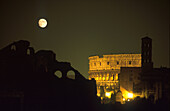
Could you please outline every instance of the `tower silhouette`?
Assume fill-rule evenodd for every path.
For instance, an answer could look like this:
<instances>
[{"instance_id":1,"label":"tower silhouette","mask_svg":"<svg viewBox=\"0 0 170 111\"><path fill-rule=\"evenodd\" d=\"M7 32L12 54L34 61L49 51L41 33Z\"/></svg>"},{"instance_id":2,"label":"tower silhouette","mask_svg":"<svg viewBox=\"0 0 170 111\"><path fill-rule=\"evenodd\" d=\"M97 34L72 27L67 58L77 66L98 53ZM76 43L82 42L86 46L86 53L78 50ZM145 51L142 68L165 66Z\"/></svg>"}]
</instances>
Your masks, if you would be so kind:
<instances>
[{"instance_id":1,"label":"tower silhouette","mask_svg":"<svg viewBox=\"0 0 170 111\"><path fill-rule=\"evenodd\" d=\"M152 39L148 37L144 37L143 39L142 37L142 71L145 72L151 70L153 68L152 55Z\"/></svg>"}]
</instances>

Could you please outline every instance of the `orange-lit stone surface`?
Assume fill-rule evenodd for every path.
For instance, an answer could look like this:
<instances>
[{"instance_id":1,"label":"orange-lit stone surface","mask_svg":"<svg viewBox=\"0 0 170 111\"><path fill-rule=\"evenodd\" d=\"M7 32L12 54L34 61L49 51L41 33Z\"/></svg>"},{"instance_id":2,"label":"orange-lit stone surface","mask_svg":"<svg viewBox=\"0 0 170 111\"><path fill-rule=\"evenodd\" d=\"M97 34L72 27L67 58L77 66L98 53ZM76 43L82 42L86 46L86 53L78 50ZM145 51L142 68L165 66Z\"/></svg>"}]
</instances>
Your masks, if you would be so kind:
<instances>
[{"instance_id":1,"label":"orange-lit stone surface","mask_svg":"<svg viewBox=\"0 0 170 111\"><path fill-rule=\"evenodd\" d=\"M94 79L96 80L97 88L97 95L100 96L104 95L103 92L118 91L119 89L119 75L121 67L141 67L141 54L115 54L111 55L103 55L103 57L96 56L92 56L88 58L89 60L89 79L95 78Z\"/></svg>"}]
</instances>

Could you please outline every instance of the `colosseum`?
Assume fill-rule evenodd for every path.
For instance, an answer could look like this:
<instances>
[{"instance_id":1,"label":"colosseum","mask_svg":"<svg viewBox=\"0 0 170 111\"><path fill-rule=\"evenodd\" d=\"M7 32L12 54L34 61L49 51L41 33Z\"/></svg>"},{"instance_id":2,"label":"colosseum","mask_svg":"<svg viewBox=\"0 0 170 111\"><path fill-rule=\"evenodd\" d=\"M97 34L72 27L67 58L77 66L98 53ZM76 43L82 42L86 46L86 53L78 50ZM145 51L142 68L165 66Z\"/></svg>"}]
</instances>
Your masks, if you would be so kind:
<instances>
[{"instance_id":1,"label":"colosseum","mask_svg":"<svg viewBox=\"0 0 170 111\"><path fill-rule=\"evenodd\" d=\"M97 91L97 96L101 97L110 96L112 95L110 93L110 95L108 94L107 96L107 92L111 93L118 92L120 88L119 81L119 74L122 66L123 67L141 67L141 54L114 54L110 55L103 55L103 57L95 56L91 56L87 59L89 59L89 77L90 81L93 77L96 81Z\"/></svg>"}]
</instances>

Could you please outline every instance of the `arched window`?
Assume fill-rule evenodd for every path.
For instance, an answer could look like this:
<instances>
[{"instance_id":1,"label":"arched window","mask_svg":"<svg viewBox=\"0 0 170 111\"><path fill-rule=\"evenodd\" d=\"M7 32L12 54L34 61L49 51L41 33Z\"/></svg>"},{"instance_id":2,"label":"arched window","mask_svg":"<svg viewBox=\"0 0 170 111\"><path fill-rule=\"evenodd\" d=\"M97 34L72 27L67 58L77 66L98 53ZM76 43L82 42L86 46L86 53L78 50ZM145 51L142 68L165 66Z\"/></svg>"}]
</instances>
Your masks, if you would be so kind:
<instances>
[{"instance_id":1,"label":"arched window","mask_svg":"<svg viewBox=\"0 0 170 111\"><path fill-rule=\"evenodd\" d=\"M110 81L114 80L113 79L112 75L110 78Z\"/></svg>"},{"instance_id":2,"label":"arched window","mask_svg":"<svg viewBox=\"0 0 170 111\"><path fill-rule=\"evenodd\" d=\"M115 80L118 80L118 74L115 75Z\"/></svg>"},{"instance_id":3,"label":"arched window","mask_svg":"<svg viewBox=\"0 0 170 111\"><path fill-rule=\"evenodd\" d=\"M61 71L57 71L54 73L56 77L57 76L59 78L63 77L62 76L62 72Z\"/></svg>"},{"instance_id":4,"label":"arched window","mask_svg":"<svg viewBox=\"0 0 170 111\"><path fill-rule=\"evenodd\" d=\"M94 63L94 66L96 66L96 63Z\"/></svg>"},{"instance_id":5,"label":"arched window","mask_svg":"<svg viewBox=\"0 0 170 111\"><path fill-rule=\"evenodd\" d=\"M105 77L103 77L103 82L105 79Z\"/></svg>"},{"instance_id":6,"label":"arched window","mask_svg":"<svg viewBox=\"0 0 170 111\"><path fill-rule=\"evenodd\" d=\"M95 80L100 80L98 78L100 77L96 77Z\"/></svg>"},{"instance_id":7,"label":"arched window","mask_svg":"<svg viewBox=\"0 0 170 111\"><path fill-rule=\"evenodd\" d=\"M30 55L30 49L27 49L27 55Z\"/></svg>"},{"instance_id":8,"label":"arched window","mask_svg":"<svg viewBox=\"0 0 170 111\"><path fill-rule=\"evenodd\" d=\"M67 72L67 77L71 79L75 79L75 72L71 70Z\"/></svg>"},{"instance_id":9,"label":"arched window","mask_svg":"<svg viewBox=\"0 0 170 111\"><path fill-rule=\"evenodd\" d=\"M12 50L16 51L16 47L17 46L13 45L11 46L11 50Z\"/></svg>"},{"instance_id":10,"label":"arched window","mask_svg":"<svg viewBox=\"0 0 170 111\"><path fill-rule=\"evenodd\" d=\"M108 77L107 75L106 80L109 81L109 76Z\"/></svg>"}]
</instances>

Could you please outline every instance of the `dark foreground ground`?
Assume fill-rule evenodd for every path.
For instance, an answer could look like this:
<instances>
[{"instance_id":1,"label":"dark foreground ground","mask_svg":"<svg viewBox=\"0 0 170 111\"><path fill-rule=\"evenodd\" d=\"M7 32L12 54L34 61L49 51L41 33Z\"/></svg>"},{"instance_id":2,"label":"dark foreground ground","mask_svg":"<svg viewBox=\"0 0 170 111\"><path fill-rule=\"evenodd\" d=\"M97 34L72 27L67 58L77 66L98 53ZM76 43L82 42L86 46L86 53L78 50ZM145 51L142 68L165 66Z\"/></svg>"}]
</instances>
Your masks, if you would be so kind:
<instances>
[{"instance_id":1,"label":"dark foreground ground","mask_svg":"<svg viewBox=\"0 0 170 111\"><path fill-rule=\"evenodd\" d=\"M73 103L67 104L63 104L59 106L51 104L46 105L42 106L43 105L37 104L31 105L31 107L29 107L26 105L13 103L12 102L8 104L5 104L1 103L0 106L0 111L70 111L68 110L73 111L170 111L170 107L168 103L162 102L162 103L160 102L155 104L147 103L143 103L135 102L137 103L132 102L124 104L118 104L120 103L112 104L95 104L91 105L87 104L83 105L84 104L71 104ZM20 102L19 100L18 103Z\"/></svg>"}]
</instances>

